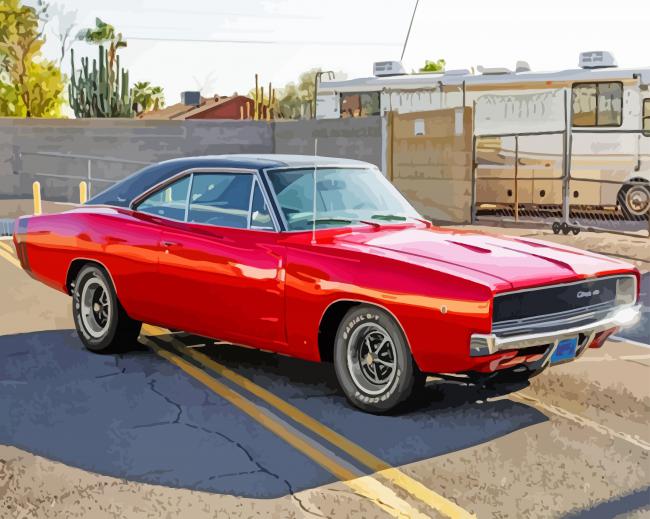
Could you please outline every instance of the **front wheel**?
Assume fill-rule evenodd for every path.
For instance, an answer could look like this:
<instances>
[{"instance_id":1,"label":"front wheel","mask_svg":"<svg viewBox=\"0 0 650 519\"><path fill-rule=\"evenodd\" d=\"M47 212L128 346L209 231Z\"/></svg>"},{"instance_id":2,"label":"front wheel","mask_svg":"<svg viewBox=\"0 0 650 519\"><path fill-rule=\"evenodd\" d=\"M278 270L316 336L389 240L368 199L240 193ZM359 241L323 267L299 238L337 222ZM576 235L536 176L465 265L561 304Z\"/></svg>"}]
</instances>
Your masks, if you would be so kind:
<instances>
[{"instance_id":1,"label":"front wheel","mask_svg":"<svg viewBox=\"0 0 650 519\"><path fill-rule=\"evenodd\" d=\"M413 359L402 330L389 313L381 309L367 305L360 305L348 311L338 328L334 349L334 364L338 381L347 399L355 406L365 411L378 414L388 412L407 399L412 393L415 387L423 384L425 377L419 371Z\"/></svg>"},{"instance_id":2,"label":"front wheel","mask_svg":"<svg viewBox=\"0 0 650 519\"><path fill-rule=\"evenodd\" d=\"M124 351L136 342L142 323L132 320L126 313L119 302L111 280L105 270L95 265L86 265L80 270L74 285L72 306L74 322L80 339L88 350L97 353L115 353Z\"/></svg>"}]
</instances>

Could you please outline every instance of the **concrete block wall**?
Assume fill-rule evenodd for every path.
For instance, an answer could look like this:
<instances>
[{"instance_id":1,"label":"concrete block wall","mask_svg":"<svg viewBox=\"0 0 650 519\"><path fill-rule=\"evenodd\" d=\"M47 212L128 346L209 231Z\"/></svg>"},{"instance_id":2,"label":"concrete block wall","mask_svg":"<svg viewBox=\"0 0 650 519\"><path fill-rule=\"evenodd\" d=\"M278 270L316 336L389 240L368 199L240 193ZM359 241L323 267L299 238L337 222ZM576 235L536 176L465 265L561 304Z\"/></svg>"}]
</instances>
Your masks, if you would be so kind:
<instances>
[{"instance_id":1,"label":"concrete block wall","mask_svg":"<svg viewBox=\"0 0 650 519\"><path fill-rule=\"evenodd\" d=\"M421 214L437 222L467 223L471 221L472 193L472 156L471 109L466 109L459 115L453 109L404 114L394 114L388 133L392 138L392 156L390 160L389 175L397 187Z\"/></svg>"},{"instance_id":2,"label":"concrete block wall","mask_svg":"<svg viewBox=\"0 0 650 519\"><path fill-rule=\"evenodd\" d=\"M316 138L318 155L351 158L368 162L381 168L382 162L382 124L380 116L363 118L333 119L307 120L295 122L289 121L279 121L275 123L275 153L314 155Z\"/></svg>"},{"instance_id":3,"label":"concrete block wall","mask_svg":"<svg viewBox=\"0 0 650 519\"><path fill-rule=\"evenodd\" d=\"M250 121L173 121L153 121L106 119L72 120L0 119L0 197L11 198L31 195L31 182L40 180L45 200L72 201L78 199L78 182L87 176L88 160L75 158L32 155L34 152L43 152L104 157L146 163L160 161L183 156L231 153L273 153L273 128L270 124ZM119 180L141 168L143 164L113 162L109 160L91 160L92 178L111 180ZM112 184L98 181L93 183L93 195ZM46 176L51 174L77 176L80 180L69 180Z\"/></svg>"},{"instance_id":4,"label":"concrete block wall","mask_svg":"<svg viewBox=\"0 0 650 519\"><path fill-rule=\"evenodd\" d=\"M364 160L381 165L381 118L374 118L316 121L311 120L268 123L263 121L152 121L109 119L67 120L21 119L0 119L0 198L14 198L31 196L31 187L34 180L41 182L44 200L78 201L78 182L87 177L89 160L77 158L33 155L34 152L93 156L141 162L155 162L183 156L235 153L284 153L313 154L314 140L318 138L319 154ZM112 184L100 180L116 181L141 168L142 164L104 160L90 160L92 178L92 195ZM66 175L79 178L63 179L47 175Z\"/></svg>"}]
</instances>

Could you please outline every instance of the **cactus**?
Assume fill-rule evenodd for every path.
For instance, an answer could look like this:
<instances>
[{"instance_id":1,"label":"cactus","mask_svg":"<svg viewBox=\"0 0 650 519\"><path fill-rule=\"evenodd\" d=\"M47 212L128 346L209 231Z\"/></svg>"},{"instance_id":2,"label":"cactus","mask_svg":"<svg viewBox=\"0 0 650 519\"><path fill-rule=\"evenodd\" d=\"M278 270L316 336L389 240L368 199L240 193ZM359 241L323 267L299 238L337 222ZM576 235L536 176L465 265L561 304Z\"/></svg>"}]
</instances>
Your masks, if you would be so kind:
<instances>
[{"instance_id":1,"label":"cactus","mask_svg":"<svg viewBox=\"0 0 650 519\"><path fill-rule=\"evenodd\" d=\"M103 45L99 45L98 61L94 58L90 69L88 58L81 58L81 67L80 71L75 71L74 52L71 48L72 71L68 91L70 105L77 118L133 117L132 103L132 92L129 88L129 80L128 71L120 68L119 56L116 57L114 66L110 65L108 51L104 49Z\"/></svg>"}]
</instances>

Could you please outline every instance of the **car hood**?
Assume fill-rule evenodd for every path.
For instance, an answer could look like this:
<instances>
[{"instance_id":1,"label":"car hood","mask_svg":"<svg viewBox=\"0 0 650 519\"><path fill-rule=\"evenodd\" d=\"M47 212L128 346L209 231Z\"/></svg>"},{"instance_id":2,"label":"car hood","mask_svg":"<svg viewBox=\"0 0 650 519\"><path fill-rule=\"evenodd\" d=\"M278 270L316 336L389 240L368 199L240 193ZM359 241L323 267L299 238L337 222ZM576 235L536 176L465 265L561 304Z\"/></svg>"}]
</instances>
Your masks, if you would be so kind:
<instances>
[{"instance_id":1,"label":"car hood","mask_svg":"<svg viewBox=\"0 0 650 519\"><path fill-rule=\"evenodd\" d=\"M635 268L622 261L586 251L533 239L501 236L477 232L455 231L437 228L404 228L402 229L380 230L339 235L336 240L341 245L363 247L369 252L412 260L420 258L444 264L447 270L457 270L460 275L478 278L498 291L516 289L532 286L615 273Z\"/></svg>"}]
</instances>

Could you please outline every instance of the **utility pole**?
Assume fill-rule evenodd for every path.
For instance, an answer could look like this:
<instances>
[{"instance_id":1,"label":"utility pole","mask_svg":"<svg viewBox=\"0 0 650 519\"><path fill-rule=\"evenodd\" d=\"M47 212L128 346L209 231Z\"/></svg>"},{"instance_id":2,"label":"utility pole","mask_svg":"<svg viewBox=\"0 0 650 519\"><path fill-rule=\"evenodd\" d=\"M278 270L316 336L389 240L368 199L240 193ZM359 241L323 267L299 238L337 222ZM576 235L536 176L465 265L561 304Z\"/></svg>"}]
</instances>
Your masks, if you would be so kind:
<instances>
[{"instance_id":1,"label":"utility pole","mask_svg":"<svg viewBox=\"0 0 650 519\"><path fill-rule=\"evenodd\" d=\"M314 98L313 107L312 118L316 118L317 103L318 85L321 80L323 75L327 75L327 79L331 80L335 78L335 72L331 71L318 71L315 75Z\"/></svg>"}]
</instances>

